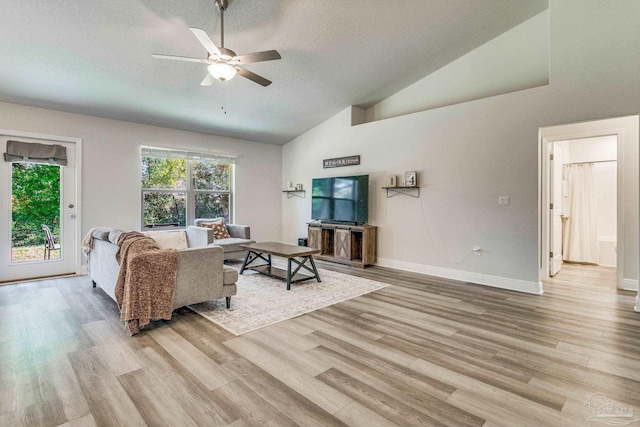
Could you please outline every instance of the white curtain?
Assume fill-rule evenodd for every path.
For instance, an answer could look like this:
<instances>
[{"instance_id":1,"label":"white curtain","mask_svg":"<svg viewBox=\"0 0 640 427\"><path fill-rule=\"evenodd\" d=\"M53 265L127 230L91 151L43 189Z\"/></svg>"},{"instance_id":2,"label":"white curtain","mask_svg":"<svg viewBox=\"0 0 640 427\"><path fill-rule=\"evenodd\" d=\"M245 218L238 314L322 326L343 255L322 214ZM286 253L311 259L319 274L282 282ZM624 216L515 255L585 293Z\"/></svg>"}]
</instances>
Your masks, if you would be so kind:
<instances>
[{"instance_id":1,"label":"white curtain","mask_svg":"<svg viewBox=\"0 0 640 427\"><path fill-rule=\"evenodd\" d=\"M585 164L565 165L563 170L564 178L568 183L569 190L568 199L568 211L563 214L568 217L564 222L563 239L563 260L570 262L599 264L599 257L596 209L595 177L593 164Z\"/></svg>"}]
</instances>

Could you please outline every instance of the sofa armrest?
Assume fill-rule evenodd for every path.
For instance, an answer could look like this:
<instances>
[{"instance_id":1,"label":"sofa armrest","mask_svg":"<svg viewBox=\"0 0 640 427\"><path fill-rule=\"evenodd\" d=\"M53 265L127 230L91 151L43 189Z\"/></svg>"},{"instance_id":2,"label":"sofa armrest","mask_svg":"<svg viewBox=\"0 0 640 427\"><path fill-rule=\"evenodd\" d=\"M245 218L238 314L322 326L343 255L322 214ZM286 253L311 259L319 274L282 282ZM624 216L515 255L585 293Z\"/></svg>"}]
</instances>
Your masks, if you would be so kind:
<instances>
[{"instance_id":1,"label":"sofa armrest","mask_svg":"<svg viewBox=\"0 0 640 427\"><path fill-rule=\"evenodd\" d=\"M227 224L227 228L231 237L245 239L250 239L250 226L233 224Z\"/></svg>"},{"instance_id":2,"label":"sofa armrest","mask_svg":"<svg viewBox=\"0 0 640 427\"><path fill-rule=\"evenodd\" d=\"M223 249L218 246L209 246L200 248L191 248L178 250L178 269L176 279L176 285L173 308L181 307L187 305L223 297Z\"/></svg>"},{"instance_id":3,"label":"sofa armrest","mask_svg":"<svg viewBox=\"0 0 640 427\"><path fill-rule=\"evenodd\" d=\"M207 247L213 241L213 230L209 228L192 226L188 226L186 229L187 243L189 248Z\"/></svg>"}]
</instances>

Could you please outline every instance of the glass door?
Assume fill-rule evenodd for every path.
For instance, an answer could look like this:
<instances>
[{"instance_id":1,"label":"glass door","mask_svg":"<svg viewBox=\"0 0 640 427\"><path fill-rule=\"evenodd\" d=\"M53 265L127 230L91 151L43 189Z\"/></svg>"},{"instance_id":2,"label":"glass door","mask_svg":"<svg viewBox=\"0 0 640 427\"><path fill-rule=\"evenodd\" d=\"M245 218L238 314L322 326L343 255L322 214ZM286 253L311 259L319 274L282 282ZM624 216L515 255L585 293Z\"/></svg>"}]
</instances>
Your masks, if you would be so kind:
<instances>
[{"instance_id":1,"label":"glass door","mask_svg":"<svg viewBox=\"0 0 640 427\"><path fill-rule=\"evenodd\" d=\"M75 143L54 142L67 148L68 166L34 163L27 161L8 162L0 161L1 185L0 196L4 200L0 223L0 282L5 282L76 273L76 197ZM0 147L6 147L7 137L2 137ZM19 138L28 142L49 143L53 142L31 140Z\"/></svg>"},{"instance_id":2,"label":"glass door","mask_svg":"<svg viewBox=\"0 0 640 427\"><path fill-rule=\"evenodd\" d=\"M54 165L20 162L10 164L11 176L11 263L19 263L46 260L57 260L61 258L62 247L59 243L61 227L60 217L61 207L60 187L61 167Z\"/></svg>"}]
</instances>

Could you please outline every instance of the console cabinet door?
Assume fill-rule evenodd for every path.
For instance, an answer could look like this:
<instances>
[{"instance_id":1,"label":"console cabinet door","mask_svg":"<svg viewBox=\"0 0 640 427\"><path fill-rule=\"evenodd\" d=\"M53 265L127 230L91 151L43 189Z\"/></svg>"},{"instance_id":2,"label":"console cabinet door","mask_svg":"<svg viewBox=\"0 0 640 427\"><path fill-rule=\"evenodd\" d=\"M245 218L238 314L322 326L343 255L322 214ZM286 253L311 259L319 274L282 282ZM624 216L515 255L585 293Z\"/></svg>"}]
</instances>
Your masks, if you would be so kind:
<instances>
[{"instance_id":1,"label":"console cabinet door","mask_svg":"<svg viewBox=\"0 0 640 427\"><path fill-rule=\"evenodd\" d=\"M348 260L351 259L351 255L350 240L351 242L350 234L350 230L336 229L335 232L335 245L334 256L337 258L344 259Z\"/></svg>"},{"instance_id":2,"label":"console cabinet door","mask_svg":"<svg viewBox=\"0 0 640 427\"><path fill-rule=\"evenodd\" d=\"M319 227L309 227L308 230L308 246L313 248L316 249L322 249L322 241L321 237L322 229Z\"/></svg>"},{"instance_id":3,"label":"console cabinet door","mask_svg":"<svg viewBox=\"0 0 640 427\"><path fill-rule=\"evenodd\" d=\"M377 244L376 239L376 227L369 227L365 228L362 236L362 246L361 250L362 258L362 262L366 265L375 263L376 259L376 250Z\"/></svg>"}]
</instances>

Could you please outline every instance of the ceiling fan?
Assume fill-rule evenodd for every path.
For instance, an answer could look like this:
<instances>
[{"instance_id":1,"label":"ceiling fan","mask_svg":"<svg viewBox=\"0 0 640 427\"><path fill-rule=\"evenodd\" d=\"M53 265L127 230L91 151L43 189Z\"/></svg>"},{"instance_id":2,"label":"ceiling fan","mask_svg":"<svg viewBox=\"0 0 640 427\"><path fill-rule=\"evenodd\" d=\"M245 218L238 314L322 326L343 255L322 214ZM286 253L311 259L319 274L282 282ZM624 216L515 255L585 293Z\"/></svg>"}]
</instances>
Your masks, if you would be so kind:
<instances>
[{"instance_id":1,"label":"ceiling fan","mask_svg":"<svg viewBox=\"0 0 640 427\"><path fill-rule=\"evenodd\" d=\"M233 51L224 47L224 12L228 6L228 0L215 0L215 4L219 11L221 16L221 46L217 47L204 30L198 28L190 27L191 31L208 52L208 56L204 59L158 54L152 54L152 58L162 59L175 60L208 64L207 68L208 72L207 76L199 83L203 86L209 86L213 84L216 79L223 82L231 79L238 74L261 85L266 87L273 82L248 70L241 66L251 63L281 59L280 55L276 50L272 50L252 53L242 55L238 55Z\"/></svg>"}]
</instances>

